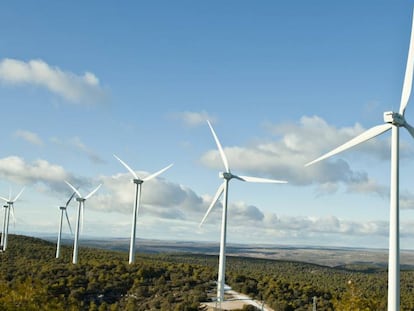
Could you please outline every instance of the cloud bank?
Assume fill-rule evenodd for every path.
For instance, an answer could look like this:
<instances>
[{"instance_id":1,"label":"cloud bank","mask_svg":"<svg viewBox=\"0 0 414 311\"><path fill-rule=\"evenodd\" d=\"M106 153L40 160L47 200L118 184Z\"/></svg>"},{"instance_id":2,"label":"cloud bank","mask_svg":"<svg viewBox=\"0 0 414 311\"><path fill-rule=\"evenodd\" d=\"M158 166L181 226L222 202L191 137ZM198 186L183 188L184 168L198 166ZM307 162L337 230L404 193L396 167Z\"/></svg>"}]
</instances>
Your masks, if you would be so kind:
<instances>
[{"instance_id":1,"label":"cloud bank","mask_svg":"<svg viewBox=\"0 0 414 311\"><path fill-rule=\"evenodd\" d=\"M307 216L291 216L262 211L260 207L241 201L229 202L228 211L228 230L231 240L241 242L272 243L315 243L316 238L319 242L322 236L326 245L351 245L354 239L369 240L373 238L379 241L378 246L387 241L388 235L388 221L363 221L342 219L332 215L323 217ZM214 240L220 231L222 210L220 203L215 207L202 227L198 226L212 199L211 195L201 195L196 193L189 188L166 180L162 178L157 178L143 184L142 193L142 202L139 214L139 221L141 225L141 230L153 230L152 226L159 227L159 223L164 223L166 227L171 226L175 227L164 229L174 231L174 236L180 235L189 239ZM88 208L98 212L117 212L129 216L132 211L134 200L134 186L131 182L129 174L118 174L111 176L100 176L107 192L98 192L95 198L88 203ZM407 236L414 236L414 233L407 224L403 232ZM130 222L120 224L124 229L126 235L129 231ZM146 176L148 172L136 172L140 176ZM248 229L249 235L245 236Z\"/></svg>"},{"instance_id":2,"label":"cloud bank","mask_svg":"<svg viewBox=\"0 0 414 311\"><path fill-rule=\"evenodd\" d=\"M277 213L262 211L260 207L241 201L230 201L229 206L228 230L230 241L265 243L300 243L315 244L315 240L323 241L324 245L354 245L354 240L365 241L377 240L377 247L386 244L388 233L388 222L376 220L366 221L342 219L332 215L323 217L278 215ZM42 191L46 193L58 193L60 197L68 195L70 191L63 181L68 180L73 184L81 187L81 193L86 193L102 181L103 186L87 203L87 211L97 213L95 217L85 219L88 224L88 233L106 232L107 236L115 233L108 231L109 226L115 226L118 236L129 235L130 217L134 201L134 186L131 182L129 174L117 174L110 176L102 176L92 181L88 178L77 178L67 172L63 167L40 159L29 163L19 157L11 156L0 159L0 177L23 185L32 184L44 186ZM153 230L161 230L158 224L163 223L163 233L170 232L175 236L187 239L216 240L220 231L222 209L218 203L200 230L198 226L212 199L211 195L196 193L189 187L160 178L143 183L142 194L142 202L139 214L141 237L148 237L147 232L154 235ZM402 221L401 234L407 237L414 237L414 226ZM402 201L411 201L410 197L404 194ZM148 172L136 172L140 176L147 176ZM246 229L250 233L246 237ZM26 225L31 221L25 220ZM120 213L116 217L113 213Z\"/></svg>"}]
</instances>

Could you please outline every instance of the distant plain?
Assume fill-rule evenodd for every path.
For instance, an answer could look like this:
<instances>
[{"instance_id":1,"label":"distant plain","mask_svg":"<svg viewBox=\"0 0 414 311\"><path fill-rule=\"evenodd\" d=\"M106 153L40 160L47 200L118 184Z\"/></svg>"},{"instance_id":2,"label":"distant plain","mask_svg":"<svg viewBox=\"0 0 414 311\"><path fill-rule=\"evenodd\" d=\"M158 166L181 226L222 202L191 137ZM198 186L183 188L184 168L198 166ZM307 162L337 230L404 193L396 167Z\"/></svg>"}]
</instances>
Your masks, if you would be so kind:
<instances>
[{"instance_id":1,"label":"distant plain","mask_svg":"<svg viewBox=\"0 0 414 311\"><path fill-rule=\"evenodd\" d=\"M382 249L335 247L302 246L238 244L233 244L229 243L226 250L228 256L246 257L292 261L312 263L324 266L337 267L355 265L359 266L363 265L380 268L386 268L388 260L388 249ZM219 251L219 244L211 242L170 241L137 239L137 250L135 251L145 253L184 253L214 255L218 255ZM128 252L129 248L129 238L104 239L90 238L83 238L80 242L81 247L83 246ZM401 269L414 270L414 250L401 250ZM64 244L69 245L74 242L69 239L63 239ZM50 236L44 237L43 238L52 242L56 239Z\"/></svg>"}]
</instances>

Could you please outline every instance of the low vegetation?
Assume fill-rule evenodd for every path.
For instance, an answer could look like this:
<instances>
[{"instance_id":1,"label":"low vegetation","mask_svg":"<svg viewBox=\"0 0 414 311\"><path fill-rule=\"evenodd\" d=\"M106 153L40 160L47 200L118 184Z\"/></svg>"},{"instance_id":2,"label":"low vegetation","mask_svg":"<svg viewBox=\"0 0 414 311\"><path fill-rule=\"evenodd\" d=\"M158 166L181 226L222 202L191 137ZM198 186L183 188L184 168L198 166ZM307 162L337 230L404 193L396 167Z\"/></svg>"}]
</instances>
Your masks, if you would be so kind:
<instances>
[{"instance_id":1,"label":"low vegetation","mask_svg":"<svg viewBox=\"0 0 414 311\"><path fill-rule=\"evenodd\" d=\"M88 248L80 248L78 265L71 264L71 247L63 247L61 251L62 256L59 260L54 258L55 244L29 237L10 235L8 251L0 255L0 310L199 310L201 302L208 300L210 295L214 295L217 272L217 256L181 254L137 254L136 264L128 265L128 253ZM373 270L369 267L333 268L304 263L258 259L229 257L227 261L227 283L235 290L264 301L275 310L312 310L312 301L315 296L319 310L386 310L387 282L387 272L377 268ZM414 271L401 271L401 310L414 310Z\"/></svg>"}]
</instances>

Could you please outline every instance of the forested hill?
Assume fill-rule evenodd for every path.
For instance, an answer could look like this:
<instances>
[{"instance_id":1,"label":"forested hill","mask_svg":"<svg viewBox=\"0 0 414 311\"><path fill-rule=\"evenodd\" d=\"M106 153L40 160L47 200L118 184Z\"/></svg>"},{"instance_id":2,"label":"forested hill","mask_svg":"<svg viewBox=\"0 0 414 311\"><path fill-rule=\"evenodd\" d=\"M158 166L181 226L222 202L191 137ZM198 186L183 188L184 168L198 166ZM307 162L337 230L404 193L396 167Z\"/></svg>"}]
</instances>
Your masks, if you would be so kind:
<instances>
[{"instance_id":1,"label":"forested hill","mask_svg":"<svg viewBox=\"0 0 414 311\"><path fill-rule=\"evenodd\" d=\"M174 310L198 310L201 302L208 300L214 293L217 274L217 256L181 254L159 254L155 255L137 254L136 264L128 265L128 253L89 248L79 248L79 264L75 265L71 263L72 248L63 246L60 259L55 258L55 244L39 239L23 236L9 235L9 244L6 252L0 254L0 310ZM311 310L313 297L317 299L318 310L386 310L387 283L387 272L383 270L357 267L360 271L327 267L304 263L235 257L229 257L227 261L227 282L233 289L263 300L275 310ZM413 291L414 271L403 271L401 275L402 310L414 310L414 295Z\"/></svg>"}]
</instances>

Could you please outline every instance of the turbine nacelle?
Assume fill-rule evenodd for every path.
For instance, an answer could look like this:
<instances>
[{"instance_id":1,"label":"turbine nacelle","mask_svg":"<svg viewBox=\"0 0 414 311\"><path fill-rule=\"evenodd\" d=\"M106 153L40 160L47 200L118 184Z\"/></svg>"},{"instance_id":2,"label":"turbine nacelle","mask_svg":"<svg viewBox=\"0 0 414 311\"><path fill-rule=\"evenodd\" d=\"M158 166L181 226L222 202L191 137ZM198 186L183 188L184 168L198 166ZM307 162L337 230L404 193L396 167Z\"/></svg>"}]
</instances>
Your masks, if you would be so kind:
<instances>
[{"instance_id":1,"label":"turbine nacelle","mask_svg":"<svg viewBox=\"0 0 414 311\"><path fill-rule=\"evenodd\" d=\"M81 197L77 197L76 200L76 201L81 202L87 201L86 200L86 199Z\"/></svg>"},{"instance_id":2,"label":"turbine nacelle","mask_svg":"<svg viewBox=\"0 0 414 311\"><path fill-rule=\"evenodd\" d=\"M219 177L227 180L231 180L232 178L237 177L229 172L220 172L219 175Z\"/></svg>"},{"instance_id":3,"label":"turbine nacelle","mask_svg":"<svg viewBox=\"0 0 414 311\"><path fill-rule=\"evenodd\" d=\"M140 179L132 179L131 182L138 185L139 184L141 184L145 181L144 180Z\"/></svg>"},{"instance_id":4,"label":"turbine nacelle","mask_svg":"<svg viewBox=\"0 0 414 311\"><path fill-rule=\"evenodd\" d=\"M386 111L388 112L384 112L383 117L384 117L384 121L385 123L389 123L398 126L404 126L406 123L404 116L402 114L390 111Z\"/></svg>"}]
</instances>

